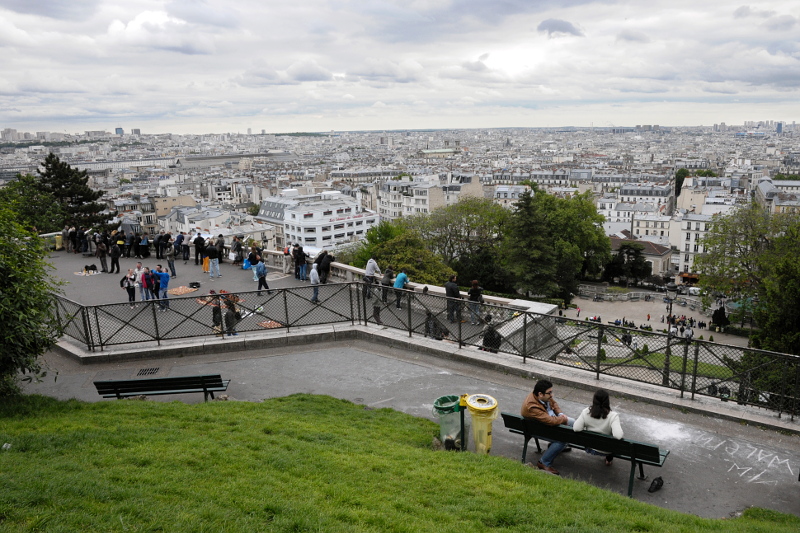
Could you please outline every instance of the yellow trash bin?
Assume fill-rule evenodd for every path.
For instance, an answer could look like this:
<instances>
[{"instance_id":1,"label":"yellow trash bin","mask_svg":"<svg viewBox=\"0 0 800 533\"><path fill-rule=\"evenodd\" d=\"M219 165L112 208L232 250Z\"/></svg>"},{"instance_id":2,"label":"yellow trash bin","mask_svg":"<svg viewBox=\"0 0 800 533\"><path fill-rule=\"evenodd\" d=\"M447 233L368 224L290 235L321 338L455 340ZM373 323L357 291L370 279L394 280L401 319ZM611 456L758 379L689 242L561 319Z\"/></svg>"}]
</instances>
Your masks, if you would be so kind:
<instances>
[{"instance_id":1,"label":"yellow trash bin","mask_svg":"<svg viewBox=\"0 0 800 533\"><path fill-rule=\"evenodd\" d=\"M63 236L58 234L55 238L55 250L62 250L63 248Z\"/></svg>"},{"instance_id":2,"label":"yellow trash bin","mask_svg":"<svg viewBox=\"0 0 800 533\"><path fill-rule=\"evenodd\" d=\"M468 397L466 402L472 418L473 438L476 453L483 454L489 454L491 449L492 439L492 421L498 417L498 403L496 399L491 396L480 394L473 394Z\"/></svg>"}]
</instances>

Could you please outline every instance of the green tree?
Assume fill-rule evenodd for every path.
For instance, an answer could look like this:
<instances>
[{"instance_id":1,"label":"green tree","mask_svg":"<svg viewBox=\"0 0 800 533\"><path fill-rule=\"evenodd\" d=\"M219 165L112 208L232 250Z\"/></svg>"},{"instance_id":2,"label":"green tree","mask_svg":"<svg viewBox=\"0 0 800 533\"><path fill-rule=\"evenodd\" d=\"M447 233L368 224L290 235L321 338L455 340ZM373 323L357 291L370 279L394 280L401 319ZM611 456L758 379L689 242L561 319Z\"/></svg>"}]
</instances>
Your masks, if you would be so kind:
<instances>
[{"instance_id":1,"label":"green tree","mask_svg":"<svg viewBox=\"0 0 800 533\"><path fill-rule=\"evenodd\" d=\"M254 216L258 215L258 214L260 210L260 206L258 205L252 205L247 208L247 211L249 215Z\"/></svg>"},{"instance_id":2,"label":"green tree","mask_svg":"<svg viewBox=\"0 0 800 533\"><path fill-rule=\"evenodd\" d=\"M57 202L53 196L42 188L38 178L29 174L20 175L0 190L0 205L6 206L17 214L17 223L29 229L36 228L37 233L48 233L58 231L64 226L65 217L61 204Z\"/></svg>"},{"instance_id":3,"label":"green tree","mask_svg":"<svg viewBox=\"0 0 800 533\"><path fill-rule=\"evenodd\" d=\"M92 190L88 185L88 177L87 172L74 169L68 164L60 161L61 160L51 152L46 158L43 164L44 170L38 170L42 190L51 195L60 204L66 218L64 222L72 223L88 228L104 224L110 217L101 213L105 210L105 206L97 201L102 196L102 192Z\"/></svg>"},{"instance_id":4,"label":"green tree","mask_svg":"<svg viewBox=\"0 0 800 533\"><path fill-rule=\"evenodd\" d=\"M379 245L389 241L409 230L400 224L389 221L382 221L378 224L373 226L366 232L365 239L349 249L344 250L338 254L338 259L359 268L364 268L370 258L375 252L375 248Z\"/></svg>"},{"instance_id":5,"label":"green tree","mask_svg":"<svg viewBox=\"0 0 800 533\"><path fill-rule=\"evenodd\" d=\"M791 174L787 175L780 173L778 173L771 179L776 180L800 180L800 175L795 174Z\"/></svg>"},{"instance_id":6,"label":"green tree","mask_svg":"<svg viewBox=\"0 0 800 533\"><path fill-rule=\"evenodd\" d=\"M677 170L675 174L675 195L677 198L680 194L685 178L689 176L689 172L686 168L682 168Z\"/></svg>"},{"instance_id":7,"label":"green tree","mask_svg":"<svg viewBox=\"0 0 800 533\"><path fill-rule=\"evenodd\" d=\"M5 206L0 206L0 313L4 323L0 333L0 396L12 394L18 391L17 378L20 373L35 375L41 372L40 356L55 344L60 332L55 329L54 308L52 296L60 284L50 273L51 268L45 259L48 255L47 244L34 233L17 222L19 215Z\"/></svg>"},{"instance_id":8,"label":"green tree","mask_svg":"<svg viewBox=\"0 0 800 533\"><path fill-rule=\"evenodd\" d=\"M442 257L445 262L450 265L460 258L474 254L480 250L486 248L489 243L497 242L511 216L510 211L488 199L471 197L465 197L452 205L435 209L428 215L413 216L403 221L404 225L413 230L425 241L427 247Z\"/></svg>"},{"instance_id":9,"label":"green tree","mask_svg":"<svg viewBox=\"0 0 800 533\"><path fill-rule=\"evenodd\" d=\"M565 199L556 197L534 188L533 193L526 193L515 206L515 210L508 224L509 228L503 243L503 256L506 267L516 278L516 288L539 295L562 298L568 302L576 291L581 273L598 273L610 256L610 244L602 229L603 217L597 213L589 193Z\"/></svg>"},{"instance_id":10,"label":"green tree","mask_svg":"<svg viewBox=\"0 0 800 533\"><path fill-rule=\"evenodd\" d=\"M396 273L405 268L411 282L441 286L455 272L450 268L437 256L431 251L427 249L421 238L412 231L407 231L374 246L374 255L382 270L391 265Z\"/></svg>"},{"instance_id":11,"label":"green tree","mask_svg":"<svg viewBox=\"0 0 800 533\"><path fill-rule=\"evenodd\" d=\"M611 269L606 276L617 277L625 277L627 287L632 280L636 284L643 279L651 275L652 271L652 265L646 261L642 253L645 247L642 244L630 242L621 243L619 250L610 263Z\"/></svg>"}]
</instances>

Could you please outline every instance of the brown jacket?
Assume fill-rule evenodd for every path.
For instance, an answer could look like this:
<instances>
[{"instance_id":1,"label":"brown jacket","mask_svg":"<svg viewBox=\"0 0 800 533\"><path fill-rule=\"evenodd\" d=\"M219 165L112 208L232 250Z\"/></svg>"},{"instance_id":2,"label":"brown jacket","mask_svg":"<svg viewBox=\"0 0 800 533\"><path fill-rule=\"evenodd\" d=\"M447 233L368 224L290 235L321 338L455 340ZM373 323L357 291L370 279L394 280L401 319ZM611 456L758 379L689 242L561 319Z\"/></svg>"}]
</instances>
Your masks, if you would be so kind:
<instances>
[{"instance_id":1,"label":"brown jacket","mask_svg":"<svg viewBox=\"0 0 800 533\"><path fill-rule=\"evenodd\" d=\"M553 426L562 424L557 416L555 417L549 415L545 406L535 396L532 391L526 398L522 405L521 411L521 415L526 418L530 418L542 423ZM563 414L556 401L552 398L549 403L552 409L557 415Z\"/></svg>"}]
</instances>

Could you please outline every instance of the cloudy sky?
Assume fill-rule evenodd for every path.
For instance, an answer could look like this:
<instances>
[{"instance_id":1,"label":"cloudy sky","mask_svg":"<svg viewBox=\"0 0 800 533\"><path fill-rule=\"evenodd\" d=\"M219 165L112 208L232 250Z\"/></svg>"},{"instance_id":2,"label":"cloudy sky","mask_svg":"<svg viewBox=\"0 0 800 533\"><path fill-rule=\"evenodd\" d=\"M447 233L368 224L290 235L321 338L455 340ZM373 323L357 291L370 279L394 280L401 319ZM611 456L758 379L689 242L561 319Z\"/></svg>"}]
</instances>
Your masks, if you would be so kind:
<instances>
[{"instance_id":1,"label":"cloudy sky","mask_svg":"<svg viewBox=\"0 0 800 533\"><path fill-rule=\"evenodd\" d=\"M313 131L371 129L510 127L661 124L671 126L766 120L800 121L800 1L738 3L720 0L691 1L471 0L195 0L0 0L0 129L10 127L23 131L83 131L139 128L145 133L261 132Z\"/></svg>"}]
</instances>

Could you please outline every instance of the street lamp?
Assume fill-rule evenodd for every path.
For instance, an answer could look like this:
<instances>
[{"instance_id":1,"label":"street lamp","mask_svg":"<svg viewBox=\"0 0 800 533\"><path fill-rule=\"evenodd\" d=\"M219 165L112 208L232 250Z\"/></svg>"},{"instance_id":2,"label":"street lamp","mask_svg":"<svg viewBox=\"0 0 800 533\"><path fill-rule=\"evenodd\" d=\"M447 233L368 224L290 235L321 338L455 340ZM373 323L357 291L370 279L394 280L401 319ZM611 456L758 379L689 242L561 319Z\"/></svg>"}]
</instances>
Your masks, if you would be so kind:
<instances>
[{"instance_id":1,"label":"street lamp","mask_svg":"<svg viewBox=\"0 0 800 533\"><path fill-rule=\"evenodd\" d=\"M669 386L670 376L670 364L671 348L670 343L672 335L672 324L673 320L672 315L674 302L677 297L678 292L678 288L674 281L671 281L665 285L666 293L666 297L669 303L667 326L668 326L668 337L665 357L664 372L662 382L662 386Z\"/></svg>"}]
</instances>

